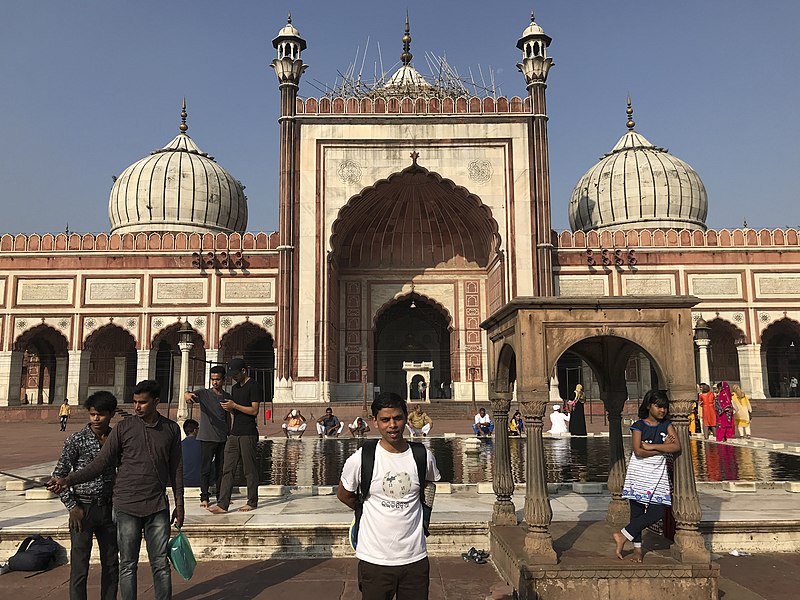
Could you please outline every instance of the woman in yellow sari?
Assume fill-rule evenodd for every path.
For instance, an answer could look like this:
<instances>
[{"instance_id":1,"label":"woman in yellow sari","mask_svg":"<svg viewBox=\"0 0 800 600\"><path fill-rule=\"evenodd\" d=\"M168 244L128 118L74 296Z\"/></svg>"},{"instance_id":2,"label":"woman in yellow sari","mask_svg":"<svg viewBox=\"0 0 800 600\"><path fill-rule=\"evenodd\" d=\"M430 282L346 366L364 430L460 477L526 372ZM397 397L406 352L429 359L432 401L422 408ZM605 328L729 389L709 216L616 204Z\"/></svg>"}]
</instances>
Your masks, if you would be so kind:
<instances>
[{"instance_id":1,"label":"woman in yellow sari","mask_svg":"<svg viewBox=\"0 0 800 600\"><path fill-rule=\"evenodd\" d=\"M735 384L732 388L732 400L735 411L735 424L739 433L739 437L743 437L750 438L750 421L752 408L749 400L739 385Z\"/></svg>"}]
</instances>

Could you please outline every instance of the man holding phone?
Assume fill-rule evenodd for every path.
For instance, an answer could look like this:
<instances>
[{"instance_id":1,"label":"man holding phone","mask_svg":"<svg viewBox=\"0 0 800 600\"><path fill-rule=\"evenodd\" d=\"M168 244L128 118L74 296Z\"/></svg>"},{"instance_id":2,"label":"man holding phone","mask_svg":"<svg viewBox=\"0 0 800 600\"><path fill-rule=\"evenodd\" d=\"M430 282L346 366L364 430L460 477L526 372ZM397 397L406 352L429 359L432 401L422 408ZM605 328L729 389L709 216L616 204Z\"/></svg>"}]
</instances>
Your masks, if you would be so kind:
<instances>
[{"instance_id":1,"label":"man holding phone","mask_svg":"<svg viewBox=\"0 0 800 600\"><path fill-rule=\"evenodd\" d=\"M206 509L209 505L210 496L209 487L212 465L215 470L216 478L216 495L219 500L224 463L224 452L229 430L229 413L223 408L222 403L232 399L231 395L223 389L226 373L225 366L217 365L210 369L210 377L211 387L193 391L186 391L184 397L187 403L193 404L198 402L202 414L199 430L197 437L201 444L200 497L200 505Z\"/></svg>"}]
</instances>

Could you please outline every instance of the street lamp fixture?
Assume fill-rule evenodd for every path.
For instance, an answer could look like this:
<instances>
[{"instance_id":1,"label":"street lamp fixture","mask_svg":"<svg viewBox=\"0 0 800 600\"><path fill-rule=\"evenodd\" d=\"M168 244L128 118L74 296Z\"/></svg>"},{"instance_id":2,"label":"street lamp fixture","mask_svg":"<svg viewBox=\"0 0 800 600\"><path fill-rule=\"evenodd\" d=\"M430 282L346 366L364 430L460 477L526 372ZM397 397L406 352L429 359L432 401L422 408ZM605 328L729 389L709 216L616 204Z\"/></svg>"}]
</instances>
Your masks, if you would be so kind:
<instances>
[{"instance_id":1,"label":"street lamp fixture","mask_svg":"<svg viewBox=\"0 0 800 600\"><path fill-rule=\"evenodd\" d=\"M707 323L701 315L696 322L694 327L695 335L696 340L710 340L710 328Z\"/></svg>"},{"instance_id":2,"label":"street lamp fixture","mask_svg":"<svg viewBox=\"0 0 800 600\"><path fill-rule=\"evenodd\" d=\"M189 415L186 403L184 399L184 392L188 390L189 378L189 355L192 348L193 348L195 331L189 322L188 316L179 329L179 341L178 345L181 353L180 385L179 389L178 400L177 421L182 425Z\"/></svg>"}]
</instances>

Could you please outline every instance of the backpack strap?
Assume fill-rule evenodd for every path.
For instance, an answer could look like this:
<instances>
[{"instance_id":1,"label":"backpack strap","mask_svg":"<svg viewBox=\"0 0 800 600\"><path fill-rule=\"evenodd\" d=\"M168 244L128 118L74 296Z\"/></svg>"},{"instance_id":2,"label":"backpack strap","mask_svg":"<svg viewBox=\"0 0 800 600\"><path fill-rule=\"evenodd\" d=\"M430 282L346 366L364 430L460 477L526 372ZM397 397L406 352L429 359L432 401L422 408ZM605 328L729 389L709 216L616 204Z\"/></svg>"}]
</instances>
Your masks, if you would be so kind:
<instances>
[{"instance_id":1,"label":"backpack strap","mask_svg":"<svg viewBox=\"0 0 800 600\"><path fill-rule=\"evenodd\" d=\"M15 554L19 554L27 551L29 546L40 536L36 535L34 536L28 536L22 541Z\"/></svg>"},{"instance_id":2,"label":"backpack strap","mask_svg":"<svg viewBox=\"0 0 800 600\"><path fill-rule=\"evenodd\" d=\"M432 507L425 504L425 488L427 484L427 450L423 443L417 442L409 442L412 450L412 454L417 467L419 486L419 500L422 506L423 518L423 529L425 537L429 536L429 527L432 511Z\"/></svg>"},{"instance_id":3,"label":"backpack strap","mask_svg":"<svg viewBox=\"0 0 800 600\"><path fill-rule=\"evenodd\" d=\"M362 452L361 461L361 472L360 483L358 493L362 502L366 500L370 494L370 489L374 467L376 448L379 440L370 440L364 443L361 448Z\"/></svg>"}]
</instances>

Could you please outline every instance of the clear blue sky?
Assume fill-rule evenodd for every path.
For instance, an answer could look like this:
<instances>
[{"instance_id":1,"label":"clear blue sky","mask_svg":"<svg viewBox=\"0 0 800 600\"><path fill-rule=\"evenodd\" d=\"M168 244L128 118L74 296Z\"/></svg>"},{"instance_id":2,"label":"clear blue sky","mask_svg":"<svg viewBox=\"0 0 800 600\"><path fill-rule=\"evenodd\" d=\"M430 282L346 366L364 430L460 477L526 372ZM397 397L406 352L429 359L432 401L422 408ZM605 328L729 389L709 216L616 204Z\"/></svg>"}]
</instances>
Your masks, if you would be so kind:
<instances>
[{"instance_id":1,"label":"clear blue sky","mask_svg":"<svg viewBox=\"0 0 800 600\"><path fill-rule=\"evenodd\" d=\"M304 96L320 95L308 82L332 82L370 37L372 52L365 71L371 73L379 41L386 69L398 59L406 7L410 15L416 67L425 70L424 51L442 54L462 73L492 68L505 96L525 94L516 41L529 21L530 6L517 2L408 0L404 3L356 0L346 2L298 1L91 1L35 0L3 3L0 9L0 186L3 210L0 232L36 232L70 230L108 231L107 202L113 176L177 134L181 97L188 97L190 136L248 188L251 231L277 228L278 89L270 64L275 54L270 41L284 24L289 9L308 46L303 57L308 66L300 92ZM574 183L624 133L626 93L633 97L637 131L695 167L709 191L709 227L737 227L746 219L751 227L800 226L800 110L800 82L796 68L800 53L800 1L781 0L758 5L737 0L670 1L550 0L535 2L537 21L554 40L549 51L556 64L549 77L548 95L553 227L567 229L567 203Z\"/></svg>"}]
</instances>

